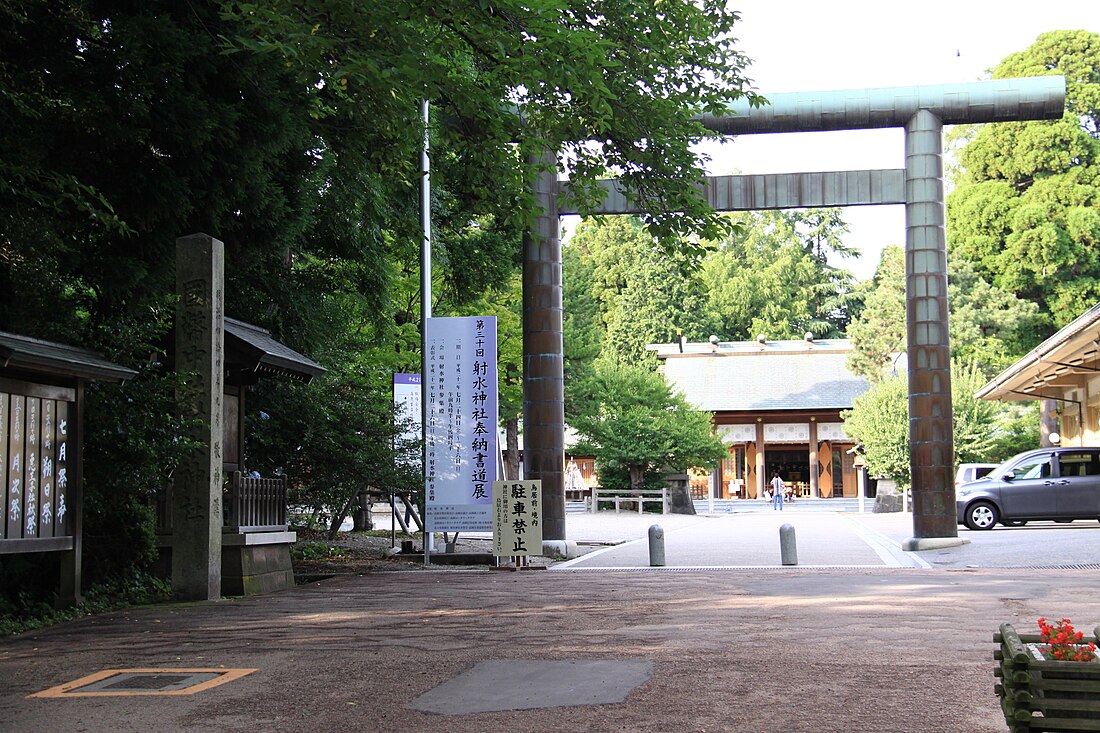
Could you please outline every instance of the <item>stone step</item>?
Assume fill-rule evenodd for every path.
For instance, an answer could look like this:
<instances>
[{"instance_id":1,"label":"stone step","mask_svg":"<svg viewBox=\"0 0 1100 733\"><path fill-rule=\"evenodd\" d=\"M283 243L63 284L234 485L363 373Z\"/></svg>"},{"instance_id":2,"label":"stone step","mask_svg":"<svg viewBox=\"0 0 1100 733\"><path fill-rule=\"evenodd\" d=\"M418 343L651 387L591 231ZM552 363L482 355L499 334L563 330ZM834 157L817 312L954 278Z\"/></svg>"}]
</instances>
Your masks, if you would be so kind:
<instances>
[{"instance_id":1,"label":"stone step","mask_svg":"<svg viewBox=\"0 0 1100 733\"><path fill-rule=\"evenodd\" d=\"M804 497L791 502L784 502L784 511L807 512L859 512L859 502L857 498L808 498ZM713 503L713 512L718 513L749 513L773 511L771 500L715 499ZM693 502L697 513L707 513L709 509L707 500L696 500ZM865 510L870 511L873 507L874 499L866 499Z\"/></svg>"},{"instance_id":2,"label":"stone step","mask_svg":"<svg viewBox=\"0 0 1100 733\"><path fill-rule=\"evenodd\" d=\"M859 512L858 498L800 498L793 502L784 502L784 511L809 512L819 511L832 512ZM771 501L732 499L714 499L714 513L745 513L773 511ZM589 510L585 501L567 501L565 509L567 513L580 513ZM694 507L698 514L708 513L708 502L704 500L694 500ZM869 512L873 510L874 498L865 499L865 511Z\"/></svg>"}]
</instances>

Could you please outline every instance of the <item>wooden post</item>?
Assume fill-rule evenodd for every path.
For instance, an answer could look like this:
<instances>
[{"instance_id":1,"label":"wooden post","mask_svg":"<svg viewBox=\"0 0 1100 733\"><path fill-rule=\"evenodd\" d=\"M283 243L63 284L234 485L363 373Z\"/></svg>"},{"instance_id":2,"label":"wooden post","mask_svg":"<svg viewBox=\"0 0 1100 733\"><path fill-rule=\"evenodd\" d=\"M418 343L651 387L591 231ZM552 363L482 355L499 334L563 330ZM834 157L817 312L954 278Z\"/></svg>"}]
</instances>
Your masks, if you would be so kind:
<instances>
[{"instance_id":1,"label":"wooden post","mask_svg":"<svg viewBox=\"0 0 1100 733\"><path fill-rule=\"evenodd\" d=\"M763 498L765 487L770 477L766 476L766 464L765 447L764 426L759 420L756 424L756 470L757 498Z\"/></svg>"},{"instance_id":2,"label":"wooden post","mask_svg":"<svg viewBox=\"0 0 1100 733\"><path fill-rule=\"evenodd\" d=\"M82 452L84 415L84 380L77 380L75 402L71 404L71 410L57 416L57 439L59 443L67 443L66 467L67 471L67 485L64 490L67 501L66 516L70 519L73 544L72 549L62 553L60 569L59 605L74 605L82 600L82 556L83 474Z\"/></svg>"},{"instance_id":3,"label":"wooden post","mask_svg":"<svg viewBox=\"0 0 1100 733\"><path fill-rule=\"evenodd\" d=\"M816 498L821 496L819 487L820 471L818 449L819 451L818 438L818 425L815 419L811 418L809 425L809 472L810 496Z\"/></svg>"}]
</instances>

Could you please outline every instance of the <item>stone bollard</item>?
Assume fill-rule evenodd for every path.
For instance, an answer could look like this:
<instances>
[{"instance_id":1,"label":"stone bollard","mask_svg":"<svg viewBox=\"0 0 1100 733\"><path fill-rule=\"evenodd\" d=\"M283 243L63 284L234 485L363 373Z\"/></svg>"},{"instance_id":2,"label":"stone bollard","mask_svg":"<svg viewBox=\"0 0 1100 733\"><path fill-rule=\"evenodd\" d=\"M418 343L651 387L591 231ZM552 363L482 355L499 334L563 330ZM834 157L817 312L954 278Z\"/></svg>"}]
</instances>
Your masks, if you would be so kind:
<instances>
[{"instance_id":1,"label":"stone bollard","mask_svg":"<svg viewBox=\"0 0 1100 733\"><path fill-rule=\"evenodd\" d=\"M783 524L780 529L781 560L783 565L798 565L796 543L795 528L789 524Z\"/></svg>"},{"instance_id":2,"label":"stone bollard","mask_svg":"<svg viewBox=\"0 0 1100 733\"><path fill-rule=\"evenodd\" d=\"M655 524L650 527L648 531L649 545L650 567L654 567L665 566L664 532L660 526Z\"/></svg>"}]
</instances>

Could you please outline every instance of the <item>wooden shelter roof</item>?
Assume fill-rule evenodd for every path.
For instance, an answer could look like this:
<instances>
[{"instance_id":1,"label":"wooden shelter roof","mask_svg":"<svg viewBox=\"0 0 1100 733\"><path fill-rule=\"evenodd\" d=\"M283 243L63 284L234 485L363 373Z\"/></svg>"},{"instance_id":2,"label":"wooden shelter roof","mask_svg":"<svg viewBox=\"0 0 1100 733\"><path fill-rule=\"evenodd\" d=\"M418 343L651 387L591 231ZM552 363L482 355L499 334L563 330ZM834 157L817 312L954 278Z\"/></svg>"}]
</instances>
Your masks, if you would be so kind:
<instances>
[{"instance_id":1,"label":"wooden shelter roof","mask_svg":"<svg viewBox=\"0 0 1100 733\"><path fill-rule=\"evenodd\" d=\"M227 317L224 321L225 340L227 361L231 370L260 377L280 377L307 383L326 371L323 367L271 337L270 331L255 325Z\"/></svg>"},{"instance_id":2,"label":"wooden shelter roof","mask_svg":"<svg viewBox=\"0 0 1100 733\"><path fill-rule=\"evenodd\" d=\"M977 392L978 397L984 399L1010 401L1034 400L1045 398L1062 398L1062 388L1080 386L1082 379L1100 373L1100 303L1064 327L990 381Z\"/></svg>"},{"instance_id":3,"label":"wooden shelter roof","mask_svg":"<svg viewBox=\"0 0 1100 733\"><path fill-rule=\"evenodd\" d=\"M0 332L0 367L21 372L46 373L62 377L117 382L122 382L135 376L137 371L112 363L93 351L64 344L32 338L7 332Z\"/></svg>"}]
</instances>

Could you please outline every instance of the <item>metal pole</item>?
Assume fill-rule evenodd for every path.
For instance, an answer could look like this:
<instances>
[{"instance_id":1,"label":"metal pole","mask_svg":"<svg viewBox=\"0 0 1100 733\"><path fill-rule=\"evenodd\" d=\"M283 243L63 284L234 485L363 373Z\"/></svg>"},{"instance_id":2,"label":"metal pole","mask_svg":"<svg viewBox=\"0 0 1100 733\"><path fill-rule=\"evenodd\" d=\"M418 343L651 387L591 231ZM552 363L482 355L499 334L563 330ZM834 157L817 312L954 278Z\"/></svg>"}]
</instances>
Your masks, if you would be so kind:
<instances>
[{"instance_id":1,"label":"metal pole","mask_svg":"<svg viewBox=\"0 0 1100 733\"><path fill-rule=\"evenodd\" d=\"M431 271L431 202L429 144L429 102L425 98L421 103L421 116L423 127L423 140L420 164L421 173L420 192L420 206L422 233L421 258L421 373L422 462L424 501L424 521L423 542L424 564L429 566L432 541L427 503L427 439L429 406L424 398L424 380L423 375L427 374L427 347L426 324L431 315L432 276Z\"/></svg>"}]
</instances>

